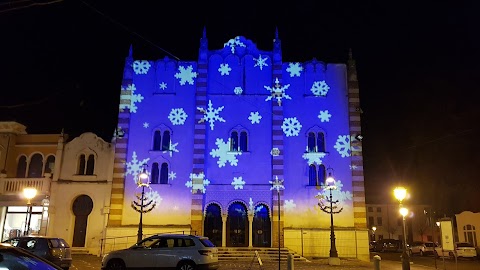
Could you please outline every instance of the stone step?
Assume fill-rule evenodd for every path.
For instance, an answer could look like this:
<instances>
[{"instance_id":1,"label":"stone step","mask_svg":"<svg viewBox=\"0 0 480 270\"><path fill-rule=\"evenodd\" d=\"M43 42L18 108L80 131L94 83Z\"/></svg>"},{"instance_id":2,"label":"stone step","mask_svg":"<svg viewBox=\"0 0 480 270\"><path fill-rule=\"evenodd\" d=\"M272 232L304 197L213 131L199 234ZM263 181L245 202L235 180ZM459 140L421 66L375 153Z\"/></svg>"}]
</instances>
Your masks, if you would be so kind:
<instances>
[{"instance_id":1,"label":"stone step","mask_svg":"<svg viewBox=\"0 0 480 270\"><path fill-rule=\"evenodd\" d=\"M71 254L74 255L88 255L89 253L88 249L79 247L72 247L71 250Z\"/></svg>"},{"instance_id":2,"label":"stone step","mask_svg":"<svg viewBox=\"0 0 480 270\"><path fill-rule=\"evenodd\" d=\"M238 248L226 247L218 247L219 253L218 252L219 261L231 261L242 260L242 261L255 259L255 252L256 250L262 261L278 261L279 257L278 255L279 251L278 248L254 248L242 247ZM303 257L298 254L290 252L287 248L280 248L280 261L288 261L288 254L292 253L294 261L307 261L307 259Z\"/></svg>"}]
</instances>

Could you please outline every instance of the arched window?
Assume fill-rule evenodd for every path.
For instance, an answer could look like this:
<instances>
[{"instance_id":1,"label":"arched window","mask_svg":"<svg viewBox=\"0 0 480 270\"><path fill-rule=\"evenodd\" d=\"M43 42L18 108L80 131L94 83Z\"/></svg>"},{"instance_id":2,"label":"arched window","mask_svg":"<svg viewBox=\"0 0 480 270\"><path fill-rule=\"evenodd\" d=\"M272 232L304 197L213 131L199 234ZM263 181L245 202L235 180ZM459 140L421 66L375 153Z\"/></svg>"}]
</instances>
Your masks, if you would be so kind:
<instances>
[{"instance_id":1,"label":"arched window","mask_svg":"<svg viewBox=\"0 0 480 270\"><path fill-rule=\"evenodd\" d=\"M316 168L314 164L310 165L309 166L309 186L317 186L317 172Z\"/></svg>"},{"instance_id":2,"label":"arched window","mask_svg":"<svg viewBox=\"0 0 480 270\"><path fill-rule=\"evenodd\" d=\"M322 132L318 132L317 135L317 142L316 147L317 145L317 151L315 152L325 152L325 148L324 133Z\"/></svg>"},{"instance_id":3,"label":"arched window","mask_svg":"<svg viewBox=\"0 0 480 270\"><path fill-rule=\"evenodd\" d=\"M308 132L307 144L306 151L309 152L325 152L325 136L323 132Z\"/></svg>"},{"instance_id":4,"label":"arched window","mask_svg":"<svg viewBox=\"0 0 480 270\"><path fill-rule=\"evenodd\" d=\"M161 146L161 132L158 130L156 130L154 134L154 141L153 150L155 151L159 151Z\"/></svg>"},{"instance_id":5,"label":"arched window","mask_svg":"<svg viewBox=\"0 0 480 270\"><path fill-rule=\"evenodd\" d=\"M157 162L156 162L152 164L151 175L151 183L154 184L158 184L159 182L159 167Z\"/></svg>"},{"instance_id":6,"label":"arched window","mask_svg":"<svg viewBox=\"0 0 480 270\"><path fill-rule=\"evenodd\" d=\"M83 175L85 174L86 160L85 156L86 155L82 154L79 156L78 163L78 169L77 174L79 175Z\"/></svg>"},{"instance_id":7,"label":"arched window","mask_svg":"<svg viewBox=\"0 0 480 270\"><path fill-rule=\"evenodd\" d=\"M50 156L49 155L45 164L44 172L47 173L53 173L55 162L55 156L51 155Z\"/></svg>"},{"instance_id":8,"label":"arched window","mask_svg":"<svg viewBox=\"0 0 480 270\"><path fill-rule=\"evenodd\" d=\"M171 141L170 135L170 131L166 130L166 132L165 130L163 134L162 147L162 151L169 151L170 149L170 139Z\"/></svg>"},{"instance_id":9,"label":"arched window","mask_svg":"<svg viewBox=\"0 0 480 270\"><path fill-rule=\"evenodd\" d=\"M19 178L25 178L26 174L27 163L26 158L25 156L21 156L18 162L17 166L17 170L16 177Z\"/></svg>"},{"instance_id":10,"label":"arched window","mask_svg":"<svg viewBox=\"0 0 480 270\"><path fill-rule=\"evenodd\" d=\"M308 135L308 143L307 141L308 145L307 152L315 152L315 142L316 144L315 137L315 133L311 132L309 132Z\"/></svg>"},{"instance_id":11,"label":"arched window","mask_svg":"<svg viewBox=\"0 0 480 270\"><path fill-rule=\"evenodd\" d=\"M246 131L242 131L240 134L240 151L246 152L248 150L247 147L247 133Z\"/></svg>"},{"instance_id":12,"label":"arched window","mask_svg":"<svg viewBox=\"0 0 480 270\"><path fill-rule=\"evenodd\" d=\"M28 169L28 178L40 178L42 177L43 165L43 159L42 155L37 153L32 156L30 162Z\"/></svg>"},{"instance_id":13,"label":"arched window","mask_svg":"<svg viewBox=\"0 0 480 270\"><path fill-rule=\"evenodd\" d=\"M95 163L95 159L93 154L90 154L88 157L86 168L86 175L93 175L94 173Z\"/></svg>"},{"instance_id":14,"label":"arched window","mask_svg":"<svg viewBox=\"0 0 480 270\"><path fill-rule=\"evenodd\" d=\"M168 164L166 163L162 163L160 173L160 184L168 184Z\"/></svg>"},{"instance_id":15,"label":"arched window","mask_svg":"<svg viewBox=\"0 0 480 270\"><path fill-rule=\"evenodd\" d=\"M477 246L477 242L475 226L469 224L464 226L463 227L464 233L464 237L465 241L470 243L474 245L475 246Z\"/></svg>"},{"instance_id":16,"label":"arched window","mask_svg":"<svg viewBox=\"0 0 480 270\"><path fill-rule=\"evenodd\" d=\"M230 141L230 151L235 152L239 150L238 145L238 133L237 131L233 131L231 132Z\"/></svg>"},{"instance_id":17,"label":"arched window","mask_svg":"<svg viewBox=\"0 0 480 270\"><path fill-rule=\"evenodd\" d=\"M325 184L326 178L326 169L324 165L322 164L318 166L318 183L321 184Z\"/></svg>"}]
</instances>

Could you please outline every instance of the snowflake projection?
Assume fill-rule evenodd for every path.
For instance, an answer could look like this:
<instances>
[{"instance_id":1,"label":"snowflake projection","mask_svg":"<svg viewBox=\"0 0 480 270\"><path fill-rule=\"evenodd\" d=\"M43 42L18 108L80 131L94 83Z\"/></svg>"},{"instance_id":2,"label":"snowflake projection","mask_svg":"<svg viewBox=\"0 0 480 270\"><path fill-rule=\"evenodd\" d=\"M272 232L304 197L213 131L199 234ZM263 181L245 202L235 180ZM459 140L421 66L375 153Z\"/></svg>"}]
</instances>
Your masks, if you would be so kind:
<instances>
[{"instance_id":1,"label":"snowflake projection","mask_svg":"<svg viewBox=\"0 0 480 270\"><path fill-rule=\"evenodd\" d=\"M296 204L295 204L293 199L289 200L285 200L284 205L285 211L289 211L294 210L294 209L296 206Z\"/></svg>"},{"instance_id":2,"label":"snowflake projection","mask_svg":"<svg viewBox=\"0 0 480 270\"><path fill-rule=\"evenodd\" d=\"M273 88L269 86L264 86L265 89L269 91L270 91L271 95L266 98L265 101L267 101L275 99L277 100L279 106L281 106L282 100L283 99L290 99L291 101L291 97L284 92L289 88L290 84L284 85L285 86L280 86L278 78L275 79L275 84Z\"/></svg>"},{"instance_id":3,"label":"snowflake projection","mask_svg":"<svg viewBox=\"0 0 480 270\"><path fill-rule=\"evenodd\" d=\"M280 149L278 148L272 148L271 152L269 153L273 156L279 156L280 154Z\"/></svg>"},{"instance_id":4,"label":"snowflake projection","mask_svg":"<svg viewBox=\"0 0 480 270\"><path fill-rule=\"evenodd\" d=\"M210 153L210 155L214 158L220 158L217 162L220 168L225 166L227 162L229 162L231 166L237 166L238 162L236 155L240 155L243 153L239 152L230 152L230 146L231 142L230 138L225 142L224 143L223 139L217 138L216 141L217 149L212 149Z\"/></svg>"},{"instance_id":5,"label":"snowflake projection","mask_svg":"<svg viewBox=\"0 0 480 270\"><path fill-rule=\"evenodd\" d=\"M358 169L358 166L356 165L349 165L350 170L354 170Z\"/></svg>"},{"instance_id":6,"label":"snowflake projection","mask_svg":"<svg viewBox=\"0 0 480 270\"><path fill-rule=\"evenodd\" d=\"M326 155L326 153L320 152L307 152L302 155L302 158L306 159L309 165L311 165L315 163L318 165L322 164L322 160Z\"/></svg>"},{"instance_id":7,"label":"snowflake projection","mask_svg":"<svg viewBox=\"0 0 480 270\"><path fill-rule=\"evenodd\" d=\"M273 186L269 189L272 190L276 189L278 193L280 190L281 189L285 189L284 185L283 184L284 180L279 180L277 175L276 177L275 175L275 181L269 181L269 183Z\"/></svg>"},{"instance_id":8,"label":"snowflake projection","mask_svg":"<svg viewBox=\"0 0 480 270\"><path fill-rule=\"evenodd\" d=\"M315 81L312 86L311 91L315 96L326 96L330 88L326 83L324 80L322 81Z\"/></svg>"},{"instance_id":9,"label":"snowflake projection","mask_svg":"<svg viewBox=\"0 0 480 270\"><path fill-rule=\"evenodd\" d=\"M172 171L170 171L168 175L168 179L173 180L176 178L176 173Z\"/></svg>"},{"instance_id":10,"label":"snowflake projection","mask_svg":"<svg viewBox=\"0 0 480 270\"><path fill-rule=\"evenodd\" d=\"M157 191L149 190L151 191L146 192L145 195L147 199L147 200L151 200L155 202L157 205L161 203L163 199L159 194Z\"/></svg>"},{"instance_id":11,"label":"snowflake projection","mask_svg":"<svg viewBox=\"0 0 480 270\"><path fill-rule=\"evenodd\" d=\"M234 93L237 95L241 95L243 92L243 91L242 87L235 87L234 89Z\"/></svg>"},{"instance_id":12,"label":"snowflake projection","mask_svg":"<svg viewBox=\"0 0 480 270\"><path fill-rule=\"evenodd\" d=\"M175 125L183 125L185 122L188 116L185 112L183 108L173 108L169 114L168 117L172 124Z\"/></svg>"},{"instance_id":13,"label":"snowflake projection","mask_svg":"<svg viewBox=\"0 0 480 270\"><path fill-rule=\"evenodd\" d=\"M323 111L320 111L318 117L321 121L322 122L328 122L330 121L330 117L333 115L329 114L329 111L327 110Z\"/></svg>"},{"instance_id":14,"label":"snowflake projection","mask_svg":"<svg viewBox=\"0 0 480 270\"><path fill-rule=\"evenodd\" d=\"M204 114L203 118L199 120L199 124L205 121L209 121L211 130L214 130L214 127L215 121L224 122L226 122L223 118L219 116L219 113L223 110L224 106L219 107L215 109L213 107L211 100L209 100L208 109L206 110L202 108L198 107L196 108L199 110Z\"/></svg>"},{"instance_id":15,"label":"snowflake projection","mask_svg":"<svg viewBox=\"0 0 480 270\"><path fill-rule=\"evenodd\" d=\"M194 80L192 79L197 77L197 72L192 72L193 68L192 65L190 65L186 68L182 66L179 66L178 71L180 71L173 76L179 80L180 85L185 85L186 81L187 82L191 85L193 85L194 81Z\"/></svg>"},{"instance_id":16,"label":"snowflake projection","mask_svg":"<svg viewBox=\"0 0 480 270\"><path fill-rule=\"evenodd\" d=\"M170 157L172 157L173 152L179 153L178 152L180 151L177 149L178 143L179 142L172 144L171 140L169 144L169 149L162 152L164 153L169 152Z\"/></svg>"},{"instance_id":17,"label":"snowflake projection","mask_svg":"<svg viewBox=\"0 0 480 270\"><path fill-rule=\"evenodd\" d=\"M303 70L303 68L300 63L296 62L298 63L289 63L289 67L285 69L287 70L286 71L290 73L290 77L300 77L300 74Z\"/></svg>"},{"instance_id":18,"label":"snowflake projection","mask_svg":"<svg viewBox=\"0 0 480 270\"><path fill-rule=\"evenodd\" d=\"M350 140L348 135L339 135L335 145L334 146L334 147L338 152L341 156L342 158L351 156L350 155Z\"/></svg>"},{"instance_id":19,"label":"snowflake projection","mask_svg":"<svg viewBox=\"0 0 480 270\"><path fill-rule=\"evenodd\" d=\"M244 179L240 176L241 177L234 177L232 182L231 185L233 185L235 190L239 189L243 189L243 185L244 186L246 182L242 180Z\"/></svg>"},{"instance_id":20,"label":"snowflake projection","mask_svg":"<svg viewBox=\"0 0 480 270\"><path fill-rule=\"evenodd\" d=\"M284 133L287 137L294 136L298 136L302 126L295 116L294 118L285 118L281 127Z\"/></svg>"},{"instance_id":21,"label":"snowflake projection","mask_svg":"<svg viewBox=\"0 0 480 270\"><path fill-rule=\"evenodd\" d=\"M251 112L249 117L248 118L251 122L253 124L259 124L262 117L261 114L260 116L258 111L256 112Z\"/></svg>"},{"instance_id":22,"label":"snowflake projection","mask_svg":"<svg viewBox=\"0 0 480 270\"><path fill-rule=\"evenodd\" d=\"M261 54L259 54L259 58L253 58L256 63L255 62L254 67L258 67L257 66L261 69L259 70L263 70L264 65L265 66L269 66L268 65L265 61L269 59L267 57L263 58L262 58Z\"/></svg>"},{"instance_id":23,"label":"snowflake projection","mask_svg":"<svg viewBox=\"0 0 480 270\"><path fill-rule=\"evenodd\" d=\"M159 84L159 87L161 90L165 90L167 87L167 83L163 82Z\"/></svg>"},{"instance_id":24,"label":"snowflake projection","mask_svg":"<svg viewBox=\"0 0 480 270\"><path fill-rule=\"evenodd\" d=\"M133 151L132 158L129 162L126 163L127 169L126 175L130 175L134 176L134 181L136 184L136 177L142 170L143 169L143 165L147 163L150 159L151 158L146 158L141 161L137 160L137 155L135 151Z\"/></svg>"},{"instance_id":25,"label":"snowflake projection","mask_svg":"<svg viewBox=\"0 0 480 270\"><path fill-rule=\"evenodd\" d=\"M133 62L132 66L135 73L136 74L147 74L148 71L151 65L150 65L149 61L145 60L137 60Z\"/></svg>"},{"instance_id":26,"label":"snowflake projection","mask_svg":"<svg viewBox=\"0 0 480 270\"><path fill-rule=\"evenodd\" d=\"M342 191L343 185L343 184L340 180L336 180L335 183L335 187L331 189L332 191L332 196L333 200L338 200L339 202L343 202L348 200L352 200L352 194L348 191ZM330 189L328 187L322 186L322 191L318 192L317 196L325 198L328 198L329 196Z\"/></svg>"},{"instance_id":27,"label":"snowflake projection","mask_svg":"<svg viewBox=\"0 0 480 270\"><path fill-rule=\"evenodd\" d=\"M238 36L233 39L231 39L226 43L224 43L224 48L226 47L230 47L231 49L232 54L236 53L235 52L236 47L246 47L246 45L242 42L240 41L240 37Z\"/></svg>"},{"instance_id":28,"label":"snowflake projection","mask_svg":"<svg viewBox=\"0 0 480 270\"><path fill-rule=\"evenodd\" d=\"M232 69L230 68L228 62L227 64L223 64L223 62L218 69L219 73L220 71L221 76L228 75L229 75L229 73Z\"/></svg>"},{"instance_id":29,"label":"snowflake projection","mask_svg":"<svg viewBox=\"0 0 480 270\"><path fill-rule=\"evenodd\" d=\"M149 128L149 123L148 122L144 122L143 125L144 128Z\"/></svg>"},{"instance_id":30,"label":"snowflake projection","mask_svg":"<svg viewBox=\"0 0 480 270\"><path fill-rule=\"evenodd\" d=\"M205 176L203 172L198 174L195 174L191 173L189 178L192 180L186 182L185 186L189 188L191 188L192 193L194 193L198 190L202 191L202 193L205 193L206 189L206 185L207 187L210 183L211 182L207 179L205 179Z\"/></svg>"},{"instance_id":31,"label":"snowflake projection","mask_svg":"<svg viewBox=\"0 0 480 270\"><path fill-rule=\"evenodd\" d=\"M129 109L131 113L135 113L137 112L137 108L136 103L140 103L144 98L141 94L135 94L136 89L135 84L129 84L126 88L122 87L121 89L122 93L120 99L122 100L120 101L124 100L124 102L121 102L119 108L121 112L125 109Z\"/></svg>"}]
</instances>

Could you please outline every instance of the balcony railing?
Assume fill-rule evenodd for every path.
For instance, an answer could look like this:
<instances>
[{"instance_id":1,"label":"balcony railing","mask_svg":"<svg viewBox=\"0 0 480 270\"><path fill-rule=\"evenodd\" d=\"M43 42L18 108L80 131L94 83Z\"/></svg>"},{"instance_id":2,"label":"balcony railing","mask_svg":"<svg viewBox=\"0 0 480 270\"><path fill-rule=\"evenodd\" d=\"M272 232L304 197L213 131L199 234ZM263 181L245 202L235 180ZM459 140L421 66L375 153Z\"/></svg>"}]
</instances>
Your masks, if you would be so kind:
<instances>
[{"instance_id":1,"label":"balcony railing","mask_svg":"<svg viewBox=\"0 0 480 270\"><path fill-rule=\"evenodd\" d=\"M47 177L43 178L0 178L0 195L5 195L22 193L24 188L28 187L32 187L36 189L39 194L46 194L49 192L51 179Z\"/></svg>"}]
</instances>

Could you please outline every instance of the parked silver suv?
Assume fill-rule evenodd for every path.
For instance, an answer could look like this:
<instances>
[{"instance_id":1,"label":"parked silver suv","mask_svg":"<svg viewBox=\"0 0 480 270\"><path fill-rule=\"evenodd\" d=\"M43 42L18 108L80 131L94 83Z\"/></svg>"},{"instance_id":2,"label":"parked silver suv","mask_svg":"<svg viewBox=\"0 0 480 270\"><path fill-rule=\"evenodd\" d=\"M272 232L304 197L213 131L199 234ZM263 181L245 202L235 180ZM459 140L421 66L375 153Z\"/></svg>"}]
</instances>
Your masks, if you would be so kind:
<instances>
[{"instance_id":1,"label":"parked silver suv","mask_svg":"<svg viewBox=\"0 0 480 270\"><path fill-rule=\"evenodd\" d=\"M434 254L436 244L432 242L428 242L416 241L409 245L409 251L410 255L419 254L419 255L424 256L428 254Z\"/></svg>"},{"instance_id":2,"label":"parked silver suv","mask_svg":"<svg viewBox=\"0 0 480 270\"><path fill-rule=\"evenodd\" d=\"M110 252L103 257L101 270L148 269L167 269L190 270L214 270L219 267L218 258L218 250L214 245L207 237L190 235L174 234L160 234L146 238L129 248Z\"/></svg>"}]
</instances>

